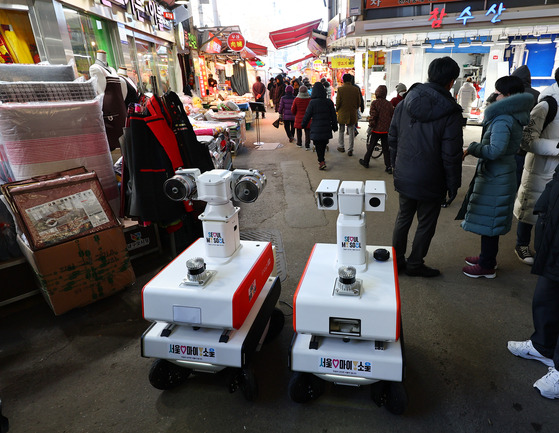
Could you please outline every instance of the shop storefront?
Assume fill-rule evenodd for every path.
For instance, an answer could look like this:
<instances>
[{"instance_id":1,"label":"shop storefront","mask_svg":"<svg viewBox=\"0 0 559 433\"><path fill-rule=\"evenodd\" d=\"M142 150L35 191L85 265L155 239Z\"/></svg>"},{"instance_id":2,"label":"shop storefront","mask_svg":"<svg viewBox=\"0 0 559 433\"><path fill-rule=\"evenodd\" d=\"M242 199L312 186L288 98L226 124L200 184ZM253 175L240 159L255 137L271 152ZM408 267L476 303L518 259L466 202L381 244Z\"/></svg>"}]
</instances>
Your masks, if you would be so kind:
<instances>
[{"instance_id":1,"label":"shop storefront","mask_svg":"<svg viewBox=\"0 0 559 433\"><path fill-rule=\"evenodd\" d=\"M40 59L34 34L31 25L28 8L26 2L10 1L9 3L2 1L0 4L0 63L8 64L13 63L25 63L29 64L38 63Z\"/></svg>"}]
</instances>

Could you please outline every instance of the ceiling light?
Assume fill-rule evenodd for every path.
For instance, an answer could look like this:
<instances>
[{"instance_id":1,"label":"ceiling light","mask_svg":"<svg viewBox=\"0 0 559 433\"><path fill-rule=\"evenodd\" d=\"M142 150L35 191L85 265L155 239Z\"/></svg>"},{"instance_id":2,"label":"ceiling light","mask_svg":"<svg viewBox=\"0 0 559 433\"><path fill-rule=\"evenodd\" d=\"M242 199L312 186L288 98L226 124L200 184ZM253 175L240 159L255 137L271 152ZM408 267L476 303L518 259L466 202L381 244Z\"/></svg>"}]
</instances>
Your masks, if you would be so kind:
<instances>
[{"instance_id":1,"label":"ceiling light","mask_svg":"<svg viewBox=\"0 0 559 433\"><path fill-rule=\"evenodd\" d=\"M501 35L495 42L496 45L508 45L509 43L508 37L504 35Z\"/></svg>"},{"instance_id":2,"label":"ceiling light","mask_svg":"<svg viewBox=\"0 0 559 433\"><path fill-rule=\"evenodd\" d=\"M470 42L465 39L461 41L458 45L459 48L465 48L470 47Z\"/></svg>"},{"instance_id":3,"label":"ceiling light","mask_svg":"<svg viewBox=\"0 0 559 433\"><path fill-rule=\"evenodd\" d=\"M520 45L525 43L525 42L519 35L517 40L517 37L513 38L511 42L509 43L512 45Z\"/></svg>"},{"instance_id":4,"label":"ceiling light","mask_svg":"<svg viewBox=\"0 0 559 433\"><path fill-rule=\"evenodd\" d=\"M434 49L444 49L445 47L444 43L443 43L440 41L436 42L435 42L433 46Z\"/></svg>"},{"instance_id":5,"label":"ceiling light","mask_svg":"<svg viewBox=\"0 0 559 433\"><path fill-rule=\"evenodd\" d=\"M445 42L444 41L444 46L447 47L455 47L455 42L451 38L447 38L449 39Z\"/></svg>"},{"instance_id":6,"label":"ceiling light","mask_svg":"<svg viewBox=\"0 0 559 433\"><path fill-rule=\"evenodd\" d=\"M429 40L430 39L425 39L423 43L421 45L422 47L427 48L431 48L432 46Z\"/></svg>"},{"instance_id":7,"label":"ceiling light","mask_svg":"<svg viewBox=\"0 0 559 433\"><path fill-rule=\"evenodd\" d=\"M491 37L489 37L484 41L482 42L483 46L493 46L495 45L495 41L494 43Z\"/></svg>"},{"instance_id":8,"label":"ceiling light","mask_svg":"<svg viewBox=\"0 0 559 433\"><path fill-rule=\"evenodd\" d=\"M471 45L474 46L480 46L482 45L482 41L478 38L475 38L471 40Z\"/></svg>"},{"instance_id":9,"label":"ceiling light","mask_svg":"<svg viewBox=\"0 0 559 433\"><path fill-rule=\"evenodd\" d=\"M537 42L539 44L547 44L552 43L551 35L545 36L541 35Z\"/></svg>"}]
</instances>

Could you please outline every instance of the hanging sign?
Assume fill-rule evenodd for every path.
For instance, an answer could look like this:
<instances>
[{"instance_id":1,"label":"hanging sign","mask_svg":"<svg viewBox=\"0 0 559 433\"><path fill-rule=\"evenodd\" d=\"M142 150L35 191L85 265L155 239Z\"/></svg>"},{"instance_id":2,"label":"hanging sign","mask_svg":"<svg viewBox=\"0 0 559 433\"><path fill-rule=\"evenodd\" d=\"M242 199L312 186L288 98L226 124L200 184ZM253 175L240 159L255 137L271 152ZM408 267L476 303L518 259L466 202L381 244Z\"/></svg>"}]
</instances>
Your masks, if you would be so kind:
<instances>
[{"instance_id":1,"label":"hanging sign","mask_svg":"<svg viewBox=\"0 0 559 433\"><path fill-rule=\"evenodd\" d=\"M203 47L202 46L204 52L210 53L214 53L219 54L221 51L221 42L216 36L215 39L213 33L209 32L208 33L208 39L212 39Z\"/></svg>"},{"instance_id":2,"label":"hanging sign","mask_svg":"<svg viewBox=\"0 0 559 433\"><path fill-rule=\"evenodd\" d=\"M234 51L240 51L244 49L245 47L245 40L241 33L236 32L232 32L228 37L227 41L228 45L229 48Z\"/></svg>"},{"instance_id":3,"label":"hanging sign","mask_svg":"<svg viewBox=\"0 0 559 433\"><path fill-rule=\"evenodd\" d=\"M335 69L343 69L354 68L354 58L352 57L335 57L331 58L331 67Z\"/></svg>"},{"instance_id":4,"label":"hanging sign","mask_svg":"<svg viewBox=\"0 0 559 433\"><path fill-rule=\"evenodd\" d=\"M174 14L171 12L163 12L163 16L165 19L172 20L174 19Z\"/></svg>"}]
</instances>

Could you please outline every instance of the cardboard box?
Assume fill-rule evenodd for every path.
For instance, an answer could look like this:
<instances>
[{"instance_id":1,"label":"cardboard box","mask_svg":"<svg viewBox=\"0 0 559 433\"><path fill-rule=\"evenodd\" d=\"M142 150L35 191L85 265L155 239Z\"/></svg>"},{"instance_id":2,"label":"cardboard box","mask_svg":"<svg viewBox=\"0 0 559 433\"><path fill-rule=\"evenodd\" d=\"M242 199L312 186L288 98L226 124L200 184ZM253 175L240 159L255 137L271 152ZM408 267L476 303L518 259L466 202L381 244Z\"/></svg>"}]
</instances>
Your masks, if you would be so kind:
<instances>
[{"instance_id":1,"label":"cardboard box","mask_svg":"<svg viewBox=\"0 0 559 433\"><path fill-rule=\"evenodd\" d=\"M122 227L118 226L57 245L36 251L32 251L18 236L18 243L23 253L35 271L42 293L56 315L61 314L75 308L87 305L120 291L135 281L135 277L128 254Z\"/></svg>"}]
</instances>

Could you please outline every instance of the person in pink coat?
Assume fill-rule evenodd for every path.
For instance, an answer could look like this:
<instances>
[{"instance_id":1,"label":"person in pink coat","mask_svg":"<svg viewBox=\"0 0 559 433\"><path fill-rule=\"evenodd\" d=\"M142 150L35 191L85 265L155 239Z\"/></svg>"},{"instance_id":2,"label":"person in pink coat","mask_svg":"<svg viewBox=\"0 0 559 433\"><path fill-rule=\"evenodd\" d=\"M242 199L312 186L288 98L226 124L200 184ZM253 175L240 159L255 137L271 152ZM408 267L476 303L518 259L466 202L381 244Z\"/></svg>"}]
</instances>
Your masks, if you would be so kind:
<instances>
[{"instance_id":1,"label":"person in pink coat","mask_svg":"<svg viewBox=\"0 0 559 433\"><path fill-rule=\"evenodd\" d=\"M304 116L307 108L310 102L310 97L308 93L308 88L303 85L299 87L299 91L297 96L294 100L291 109L292 114L295 115L295 121L294 125L296 130L297 142L297 147L302 148L302 137L303 133L302 122ZM305 150L310 150L310 121L306 128L304 129L305 133Z\"/></svg>"}]
</instances>

